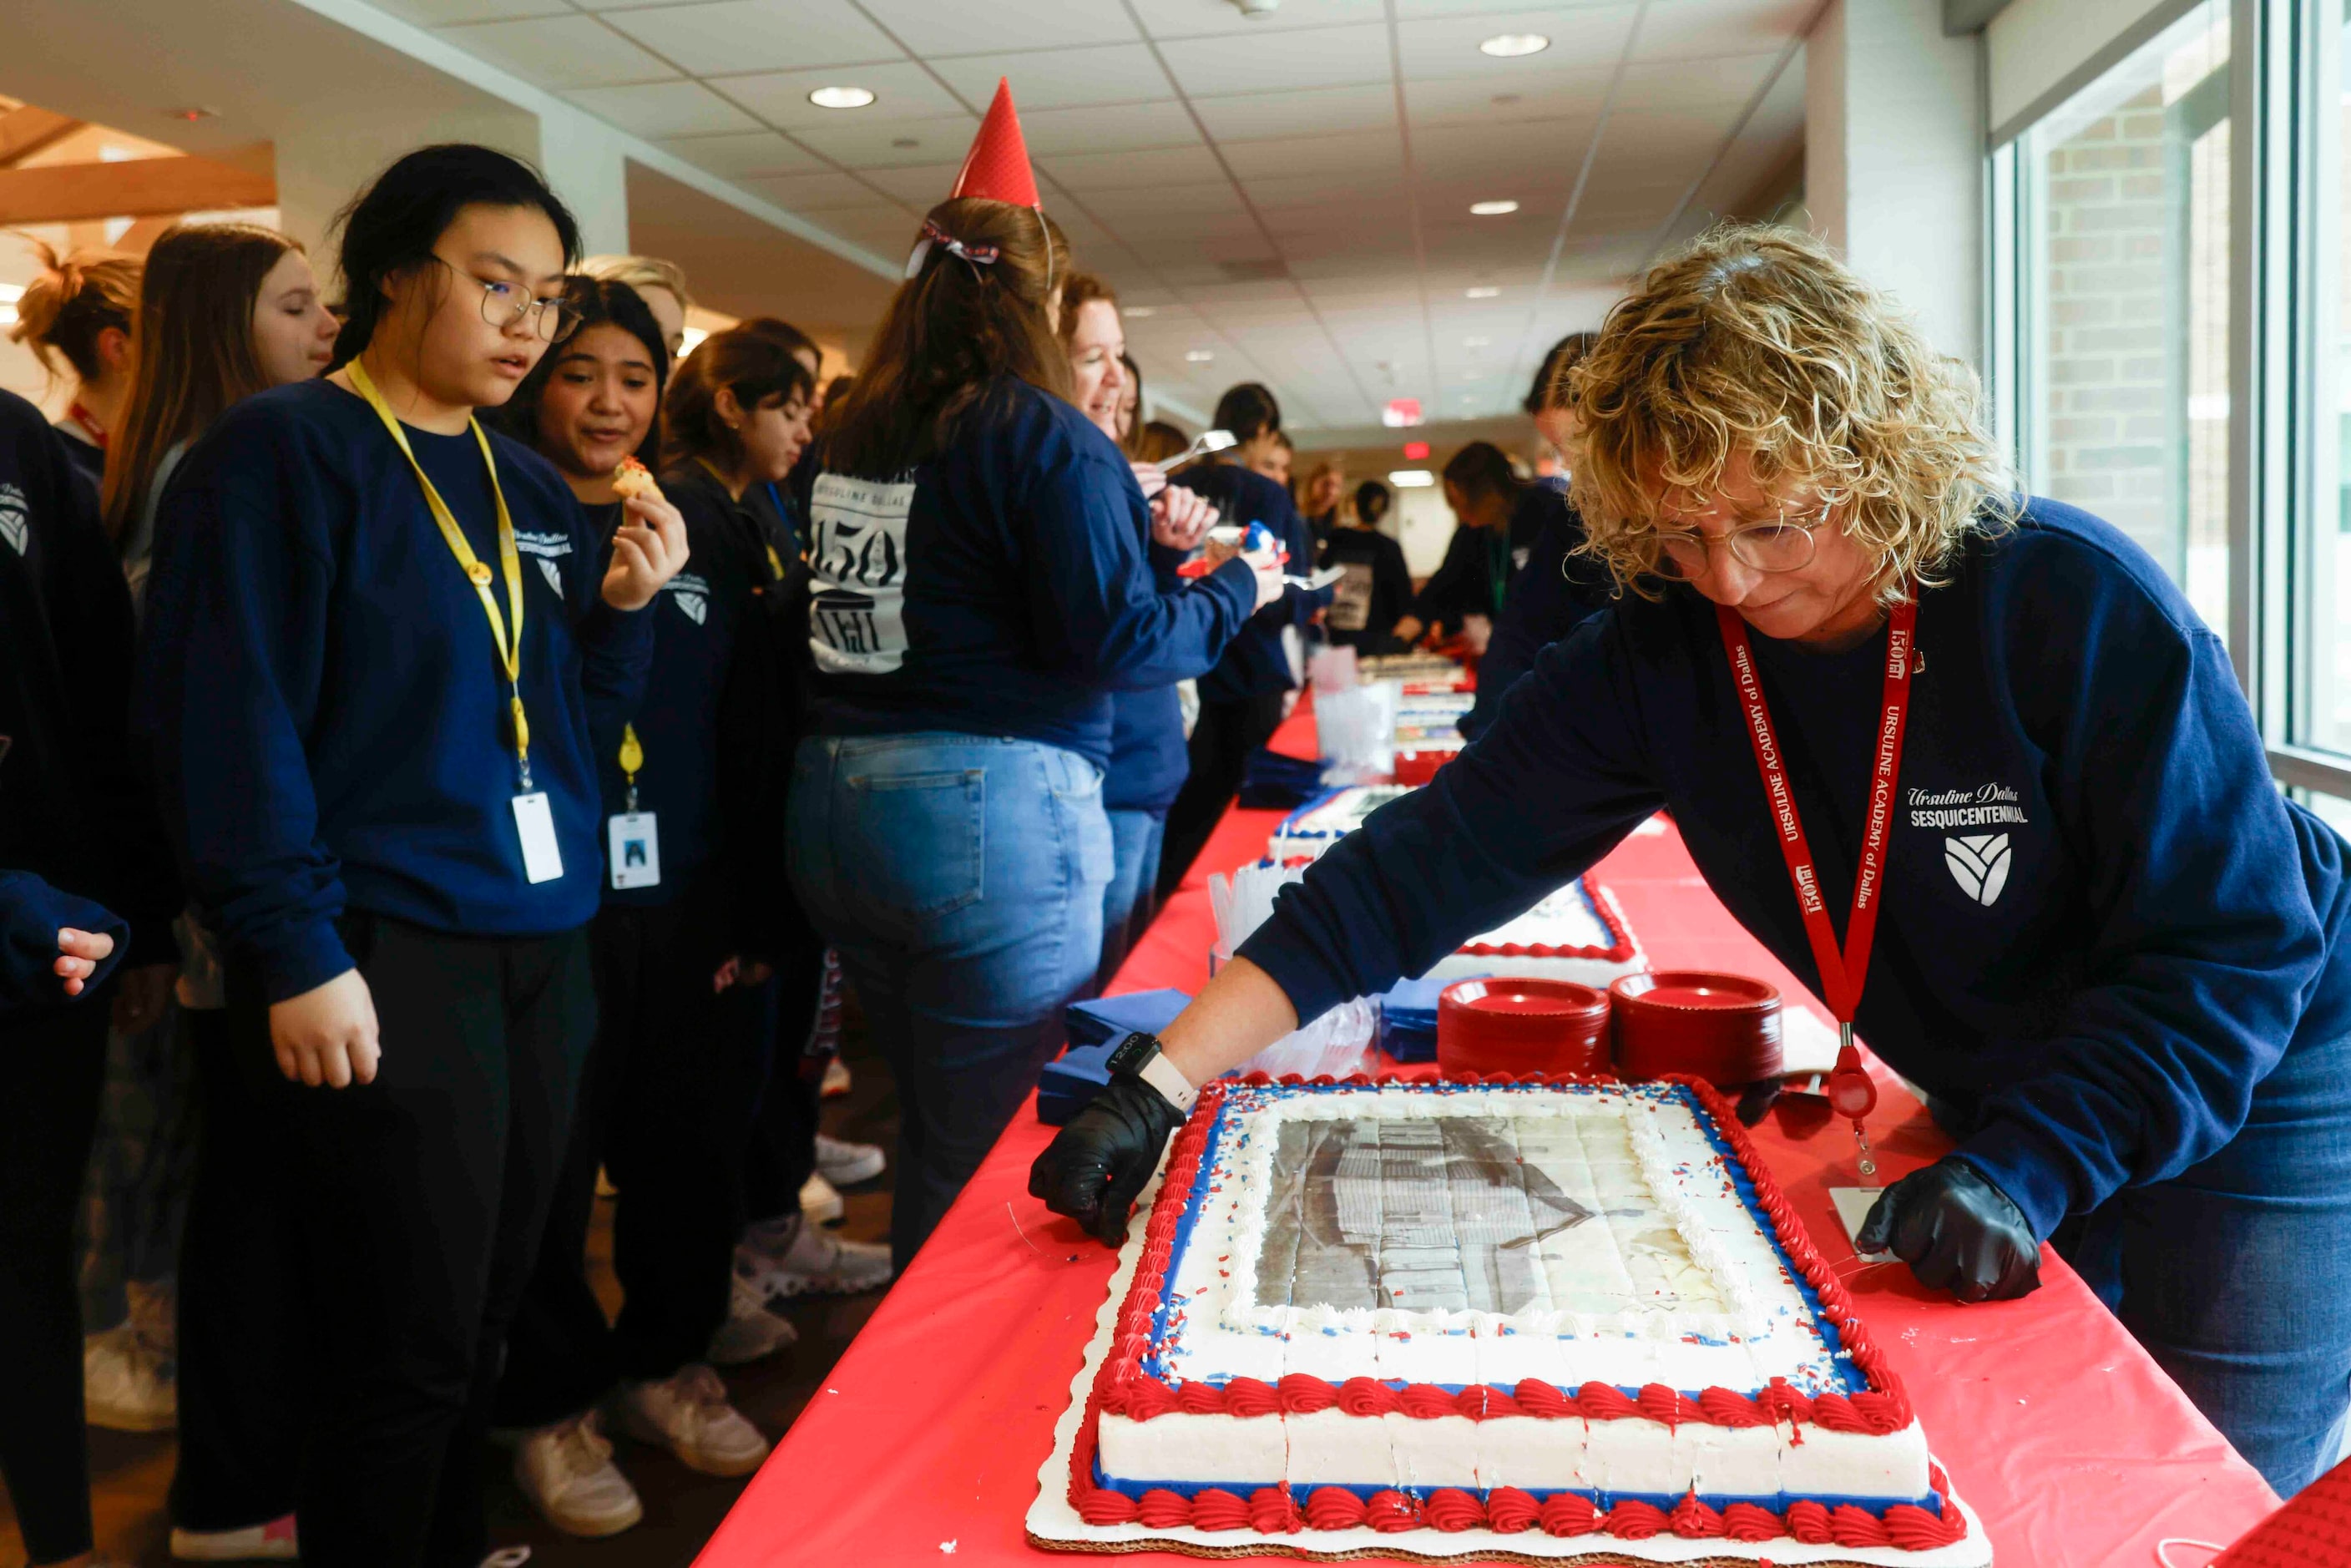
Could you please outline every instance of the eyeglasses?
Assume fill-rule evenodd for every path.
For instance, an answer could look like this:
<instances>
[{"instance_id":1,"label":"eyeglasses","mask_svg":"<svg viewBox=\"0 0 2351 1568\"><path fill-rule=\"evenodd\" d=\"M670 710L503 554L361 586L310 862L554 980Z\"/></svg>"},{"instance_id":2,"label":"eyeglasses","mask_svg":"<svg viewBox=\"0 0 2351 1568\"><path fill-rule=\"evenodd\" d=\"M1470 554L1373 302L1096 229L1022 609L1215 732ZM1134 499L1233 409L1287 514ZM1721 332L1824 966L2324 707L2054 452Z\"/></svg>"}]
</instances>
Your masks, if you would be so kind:
<instances>
[{"instance_id":1,"label":"eyeglasses","mask_svg":"<svg viewBox=\"0 0 2351 1568\"><path fill-rule=\"evenodd\" d=\"M1655 529L1658 555L1656 570L1663 576L1685 581L1705 574L1711 563L1712 550L1719 545L1737 561L1755 571L1771 574L1799 570L1812 562L1817 548L1815 531L1827 522L1834 502L1823 500L1816 513L1800 519L1785 515L1770 521L1735 528L1721 536L1708 536L1691 529Z\"/></svg>"},{"instance_id":2,"label":"eyeglasses","mask_svg":"<svg viewBox=\"0 0 2351 1568\"><path fill-rule=\"evenodd\" d=\"M435 253L431 258L439 262L458 277L473 283L485 290L479 312L486 323L503 330L529 315L538 338L551 344L563 341L579 326L580 315L559 299L533 298L528 290L514 283L483 279L461 269Z\"/></svg>"}]
</instances>

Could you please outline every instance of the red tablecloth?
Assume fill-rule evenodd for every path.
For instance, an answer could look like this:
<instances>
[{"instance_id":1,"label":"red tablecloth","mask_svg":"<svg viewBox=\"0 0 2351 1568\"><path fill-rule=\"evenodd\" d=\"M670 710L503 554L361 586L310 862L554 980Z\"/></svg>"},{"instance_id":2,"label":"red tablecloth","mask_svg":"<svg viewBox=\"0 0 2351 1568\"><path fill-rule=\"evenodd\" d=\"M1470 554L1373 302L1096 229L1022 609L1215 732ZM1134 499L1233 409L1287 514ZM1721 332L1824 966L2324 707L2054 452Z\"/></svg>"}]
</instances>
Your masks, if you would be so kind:
<instances>
[{"instance_id":1,"label":"red tablecloth","mask_svg":"<svg viewBox=\"0 0 2351 1568\"><path fill-rule=\"evenodd\" d=\"M1026 1169L1052 1133L1025 1109L705 1550L703 1564L1069 1563L1025 1544L1022 1522L1112 1272L1113 1254L1026 1195ZM1847 1273L1862 1313L1903 1375L1930 1443L1958 1489L1987 1522L2001 1568L2154 1568L2156 1542L2168 1536L2231 1542L2276 1506L2273 1495L2061 1261L2044 1254L2042 1290L2020 1301L1967 1307L1921 1291L1899 1264ZM1632 838L1593 873L1614 889L1656 965L1718 967L1770 978L1792 998L1804 992L1720 907L1670 829ZM1123 970L1114 990L1202 985L1213 931L1204 873L1258 857L1280 812L1233 810ZM1825 1187L1851 1182L1852 1138L1834 1126L1802 1142L1768 1119L1754 1140L1826 1252L1844 1250ZM1881 1104L1870 1125L1888 1180L1937 1158L1949 1146L1916 1103L1881 1072ZM1301 713L1276 740L1282 749L1311 755L1311 721ZM1144 1568L1198 1560L1147 1552L1116 1559Z\"/></svg>"}]
</instances>

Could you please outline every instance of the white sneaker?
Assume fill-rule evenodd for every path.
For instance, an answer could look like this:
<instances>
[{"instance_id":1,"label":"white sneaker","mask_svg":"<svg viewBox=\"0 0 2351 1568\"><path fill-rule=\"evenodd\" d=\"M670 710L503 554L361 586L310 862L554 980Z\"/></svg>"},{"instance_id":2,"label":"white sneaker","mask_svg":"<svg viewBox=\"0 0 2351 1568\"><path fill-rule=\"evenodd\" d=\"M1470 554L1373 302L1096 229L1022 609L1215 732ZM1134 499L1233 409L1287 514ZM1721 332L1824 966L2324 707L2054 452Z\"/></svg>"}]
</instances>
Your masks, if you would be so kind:
<instances>
[{"instance_id":1,"label":"white sneaker","mask_svg":"<svg viewBox=\"0 0 2351 1568\"><path fill-rule=\"evenodd\" d=\"M112 1430L140 1433L169 1431L176 1427L176 1374L174 1363L143 1338L135 1322L129 1322L85 1339L84 1370L87 1424Z\"/></svg>"},{"instance_id":2,"label":"white sneaker","mask_svg":"<svg viewBox=\"0 0 2351 1568\"><path fill-rule=\"evenodd\" d=\"M708 1361L719 1366L734 1366L758 1361L797 1343L797 1329L789 1320L768 1309L766 1291L742 1271L739 1263L732 1278L729 1317L714 1334L708 1351Z\"/></svg>"},{"instance_id":3,"label":"white sneaker","mask_svg":"<svg viewBox=\"0 0 2351 1568\"><path fill-rule=\"evenodd\" d=\"M294 1561L299 1556L296 1518L290 1513L266 1523L224 1531L194 1531L173 1527L170 1532L169 1548L172 1557L184 1561L211 1563Z\"/></svg>"},{"instance_id":4,"label":"white sneaker","mask_svg":"<svg viewBox=\"0 0 2351 1568\"><path fill-rule=\"evenodd\" d=\"M799 1194L799 1206L809 1223L820 1225L837 1223L845 1217L845 1203L841 1194L820 1169L811 1173Z\"/></svg>"},{"instance_id":5,"label":"white sneaker","mask_svg":"<svg viewBox=\"0 0 2351 1568\"><path fill-rule=\"evenodd\" d=\"M882 1174L885 1167L884 1151L878 1145L834 1139L820 1133L814 1137L816 1171L836 1186L846 1186L871 1180Z\"/></svg>"},{"instance_id":6,"label":"white sneaker","mask_svg":"<svg viewBox=\"0 0 2351 1568\"><path fill-rule=\"evenodd\" d=\"M847 1096L852 1091L853 1081L850 1071L839 1057L835 1055L827 1064L820 1085L820 1098L827 1099Z\"/></svg>"},{"instance_id":7,"label":"white sneaker","mask_svg":"<svg viewBox=\"0 0 2351 1568\"><path fill-rule=\"evenodd\" d=\"M884 1246L845 1239L795 1215L750 1226L737 1253L737 1275L748 1276L770 1301L810 1294L853 1294L887 1285L893 1274L890 1249Z\"/></svg>"},{"instance_id":8,"label":"white sneaker","mask_svg":"<svg viewBox=\"0 0 2351 1568\"><path fill-rule=\"evenodd\" d=\"M591 1538L618 1534L639 1522L643 1516L642 1501L632 1484L611 1461L612 1448L599 1428L598 1416L593 1411L528 1433L517 1451L513 1473L519 1490L551 1526L569 1535Z\"/></svg>"},{"instance_id":9,"label":"white sneaker","mask_svg":"<svg viewBox=\"0 0 2351 1568\"><path fill-rule=\"evenodd\" d=\"M643 1442L665 1447L686 1467L715 1477L738 1477L757 1469L771 1451L768 1440L729 1403L725 1383L709 1365L693 1363L666 1380L624 1383L615 1397L628 1434Z\"/></svg>"}]
</instances>

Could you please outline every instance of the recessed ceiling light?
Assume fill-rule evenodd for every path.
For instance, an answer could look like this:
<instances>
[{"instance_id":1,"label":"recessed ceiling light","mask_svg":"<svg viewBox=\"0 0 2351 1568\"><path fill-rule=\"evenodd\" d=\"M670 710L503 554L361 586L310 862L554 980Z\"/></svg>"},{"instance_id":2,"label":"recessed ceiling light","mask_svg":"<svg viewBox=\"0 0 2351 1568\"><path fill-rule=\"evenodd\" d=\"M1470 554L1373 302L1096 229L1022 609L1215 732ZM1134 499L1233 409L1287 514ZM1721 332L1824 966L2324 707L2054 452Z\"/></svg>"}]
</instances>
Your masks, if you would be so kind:
<instances>
[{"instance_id":1,"label":"recessed ceiling light","mask_svg":"<svg viewBox=\"0 0 2351 1568\"><path fill-rule=\"evenodd\" d=\"M1424 469L1405 469L1388 472L1386 476L1390 486L1398 488L1414 488L1431 487L1435 483L1435 476L1430 471Z\"/></svg>"},{"instance_id":2,"label":"recessed ceiling light","mask_svg":"<svg viewBox=\"0 0 2351 1568\"><path fill-rule=\"evenodd\" d=\"M1519 211L1520 204L1516 200L1501 199L1475 202L1470 205L1469 212L1474 215L1486 216L1509 214Z\"/></svg>"},{"instance_id":3,"label":"recessed ceiling light","mask_svg":"<svg viewBox=\"0 0 2351 1568\"><path fill-rule=\"evenodd\" d=\"M1122 313L1124 317L1130 319L1148 319L1155 314L1155 308L1145 306L1124 307Z\"/></svg>"},{"instance_id":4,"label":"recessed ceiling light","mask_svg":"<svg viewBox=\"0 0 2351 1568\"><path fill-rule=\"evenodd\" d=\"M866 107L875 102L875 94L871 90L856 87L825 87L812 90L809 95L809 101L820 108L833 110L844 110Z\"/></svg>"},{"instance_id":5,"label":"recessed ceiling light","mask_svg":"<svg viewBox=\"0 0 2351 1568\"><path fill-rule=\"evenodd\" d=\"M1193 350L1186 352L1185 356L1187 362L1196 363L1207 363L1213 361L1214 356L1211 351L1204 350Z\"/></svg>"},{"instance_id":6,"label":"recessed ceiling light","mask_svg":"<svg viewBox=\"0 0 2351 1568\"><path fill-rule=\"evenodd\" d=\"M1497 286L1473 286L1465 289L1465 298L1477 299L1498 298L1500 291Z\"/></svg>"},{"instance_id":7,"label":"recessed ceiling light","mask_svg":"<svg viewBox=\"0 0 2351 1568\"><path fill-rule=\"evenodd\" d=\"M1491 338L1481 336L1468 336L1462 340L1463 347L1472 349L1479 349L1491 345Z\"/></svg>"},{"instance_id":8,"label":"recessed ceiling light","mask_svg":"<svg viewBox=\"0 0 2351 1568\"><path fill-rule=\"evenodd\" d=\"M1481 52L1489 56L1499 57L1517 57L1541 52L1550 47L1550 39L1544 35L1528 33L1524 34L1501 34L1486 38L1479 46Z\"/></svg>"}]
</instances>

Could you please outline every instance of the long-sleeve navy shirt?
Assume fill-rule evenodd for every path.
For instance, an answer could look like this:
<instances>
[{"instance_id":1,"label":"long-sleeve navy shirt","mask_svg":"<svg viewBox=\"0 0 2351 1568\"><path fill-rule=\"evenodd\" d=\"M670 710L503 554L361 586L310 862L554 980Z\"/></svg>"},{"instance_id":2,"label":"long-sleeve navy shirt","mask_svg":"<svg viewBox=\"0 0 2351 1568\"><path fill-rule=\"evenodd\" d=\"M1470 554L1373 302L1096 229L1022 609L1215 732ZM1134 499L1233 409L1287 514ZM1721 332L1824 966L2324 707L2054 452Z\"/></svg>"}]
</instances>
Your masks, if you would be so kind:
<instances>
[{"instance_id":1,"label":"long-sleeve navy shirt","mask_svg":"<svg viewBox=\"0 0 2351 1568\"><path fill-rule=\"evenodd\" d=\"M941 453L894 481L852 478L806 462L812 583L808 628L813 719L822 734L860 735L939 731L1014 737L1065 747L1106 768L1111 754L1113 691L1160 687L1206 671L1255 602L1254 580L1246 564L1229 563L1179 593L1163 594L1147 555L1147 507L1125 459L1105 435L1067 402L1008 376L984 388Z\"/></svg>"},{"instance_id":2,"label":"long-sleeve navy shirt","mask_svg":"<svg viewBox=\"0 0 2351 1568\"><path fill-rule=\"evenodd\" d=\"M54 967L59 956L58 931L68 927L113 937L111 954L97 963L80 995L85 997L103 984L126 954L130 934L125 921L92 901L61 892L30 872L0 869L0 1024L78 999L67 996Z\"/></svg>"},{"instance_id":3,"label":"long-sleeve navy shirt","mask_svg":"<svg viewBox=\"0 0 2351 1568\"><path fill-rule=\"evenodd\" d=\"M141 718L153 738L169 817L198 901L234 950L258 961L270 1000L298 995L352 967L333 924L347 904L444 932L497 936L559 933L590 920L601 895L601 811L590 730L591 706L616 727L642 694L652 643L652 614L614 612L601 599L602 544L567 486L543 458L500 435L490 439L520 550L525 610L521 689L530 724L532 787L549 795L563 875L529 883L512 804L518 789L503 674L481 602L443 540L412 470L366 402L323 379L281 387L237 404L191 451L162 506L141 660ZM410 427L406 437L506 601L491 486L473 434L438 435Z\"/></svg>"},{"instance_id":4,"label":"long-sleeve navy shirt","mask_svg":"<svg viewBox=\"0 0 2351 1568\"><path fill-rule=\"evenodd\" d=\"M1479 666L1476 706L1458 722L1459 732L1472 740L1490 726L1509 688L1531 667L1538 653L1612 601L1614 589L1604 567L1575 552L1585 540L1583 526L1562 488L1547 479L1530 488L1512 524L1513 538L1533 535L1528 556L1510 580L1502 612Z\"/></svg>"},{"instance_id":5,"label":"long-sleeve navy shirt","mask_svg":"<svg viewBox=\"0 0 2351 1568\"><path fill-rule=\"evenodd\" d=\"M131 923L133 965L170 961L175 952L169 924L183 902L149 776L130 733L135 632L129 591L99 518L96 493L75 466L67 442L26 400L0 392L0 865L31 873L60 890L101 903Z\"/></svg>"},{"instance_id":6,"label":"long-sleeve navy shirt","mask_svg":"<svg viewBox=\"0 0 2351 1568\"><path fill-rule=\"evenodd\" d=\"M1314 612L1331 603L1332 589L1305 590L1293 585L1287 587L1281 599L1252 614L1198 685L1203 703L1232 703L1292 688L1296 684L1283 641L1284 628L1304 629ZM1267 477L1230 463L1196 463L1174 474L1170 482L1203 496L1219 509L1222 523L1242 528L1259 521L1282 540L1289 552L1288 573L1305 576L1314 559L1314 543L1286 487Z\"/></svg>"},{"instance_id":7,"label":"long-sleeve navy shirt","mask_svg":"<svg viewBox=\"0 0 2351 1568\"><path fill-rule=\"evenodd\" d=\"M1947 584L1920 596L1916 674L1879 920L1856 1028L1894 1067L1975 1123L1959 1153L2009 1194L2040 1235L2126 1186L2174 1177L2223 1147L2244 1124L2284 1051L2351 1030L2351 895L2341 838L2278 793L2225 652L2153 561L2116 528L2061 504L2035 499L2012 532L1969 544ZM1380 811L1315 865L1243 947L1310 1019L1345 998L1380 992L1584 870L1659 806L1669 808L1708 886L1792 973L1821 988L1709 604L1677 587L1660 603L1626 597L1550 649L1508 695L1497 724L1427 787ZM1791 781L1840 933L1849 906L1881 704L1885 632L1836 655L1751 637Z\"/></svg>"}]
</instances>

